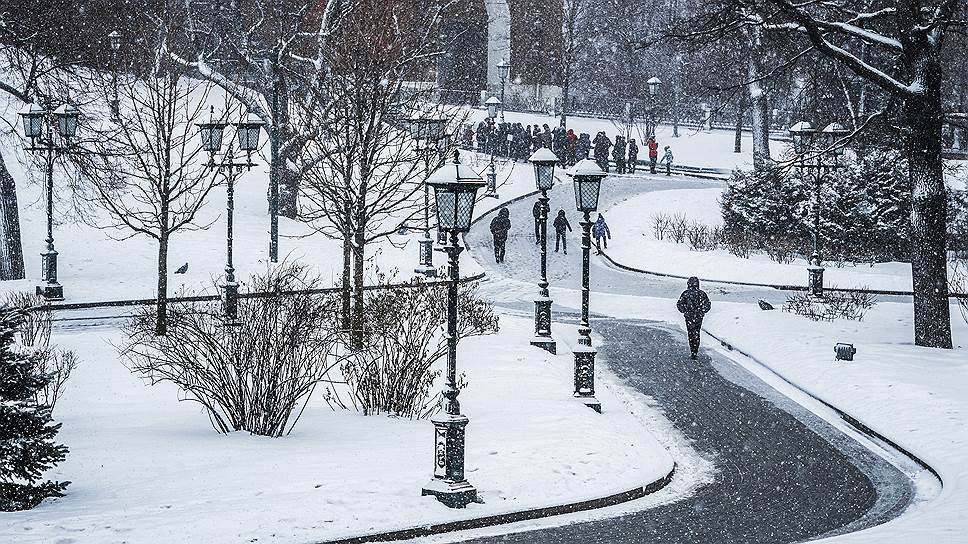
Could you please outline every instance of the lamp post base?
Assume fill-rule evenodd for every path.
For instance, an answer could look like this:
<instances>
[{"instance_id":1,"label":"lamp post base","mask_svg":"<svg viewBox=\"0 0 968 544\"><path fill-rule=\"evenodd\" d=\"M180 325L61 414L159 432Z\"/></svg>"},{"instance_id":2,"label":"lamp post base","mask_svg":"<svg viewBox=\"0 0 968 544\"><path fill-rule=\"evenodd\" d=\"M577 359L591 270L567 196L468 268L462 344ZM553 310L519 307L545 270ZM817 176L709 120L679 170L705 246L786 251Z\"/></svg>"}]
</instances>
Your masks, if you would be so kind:
<instances>
[{"instance_id":1,"label":"lamp post base","mask_svg":"<svg viewBox=\"0 0 968 544\"><path fill-rule=\"evenodd\" d=\"M808 267L808 287L809 295L814 298L820 299L824 298L823 277L824 271L825 269L821 266L813 264Z\"/></svg>"},{"instance_id":2,"label":"lamp post base","mask_svg":"<svg viewBox=\"0 0 968 544\"><path fill-rule=\"evenodd\" d=\"M427 235L418 241L419 247L420 264L415 270L415 272L430 277L437 277L437 271L433 264L433 240Z\"/></svg>"},{"instance_id":3,"label":"lamp post base","mask_svg":"<svg viewBox=\"0 0 968 544\"><path fill-rule=\"evenodd\" d=\"M428 277L438 277L438 272L434 266L430 266L421 265L415 268L415 273L424 275Z\"/></svg>"},{"instance_id":4,"label":"lamp post base","mask_svg":"<svg viewBox=\"0 0 968 544\"><path fill-rule=\"evenodd\" d=\"M574 367L574 396L584 404L599 413L601 413L601 404L595 396L594 375L595 360L597 352L593 347L580 344L573 349L575 369Z\"/></svg>"},{"instance_id":5,"label":"lamp post base","mask_svg":"<svg viewBox=\"0 0 968 544\"><path fill-rule=\"evenodd\" d=\"M464 478L464 462L465 428L469 420L463 415L453 415L444 413L431 418L435 428L435 456L434 477L422 490L421 496L432 495L449 508L462 508L478 500L476 489Z\"/></svg>"},{"instance_id":6,"label":"lamp post base","mask_svg":"<svg viewBox=\"0 0 968 544\"><path fill-rule=\"evenodd\" d=\"M36 286L36 295L43 297L47 301L64 301L63 286L55 282L51 283L46 283Z\"/></svg>"},{"instance_id":7,"label":"lamp post base","mask_svg":"<svg viewBox=\"0 0 968 544\"><path fill-rule=\"evenodd\" d=\"M556 354L556 343L551 334L551 311L552 301L549 297L541 296L534 300L535 306L535 337L531 340L530 345L544 349L552 354Z\"/></svg>"}]
</instances>

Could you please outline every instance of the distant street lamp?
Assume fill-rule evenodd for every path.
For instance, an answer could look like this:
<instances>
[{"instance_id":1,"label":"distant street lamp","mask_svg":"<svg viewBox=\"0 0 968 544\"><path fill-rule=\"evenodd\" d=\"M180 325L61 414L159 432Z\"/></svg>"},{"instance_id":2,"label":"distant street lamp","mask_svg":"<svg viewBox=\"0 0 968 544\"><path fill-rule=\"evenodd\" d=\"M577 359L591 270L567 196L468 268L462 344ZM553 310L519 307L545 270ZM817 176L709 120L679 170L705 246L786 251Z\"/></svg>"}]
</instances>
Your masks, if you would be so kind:
<instances>
[{"instance_id":1,"label":"distant street lamp","mask_svg":"<svg viewBox=\"0 0 968 544\"><path fill-rule=\"evenodd\" d=\"M821 220L821 192L823 175L830 171L836 171L842 167L841 160L846 149L840 140L850 132L838 123L831 123L818 132L809 122L802 121L792 125L788 130L792 140L798 167L805 177L807 169L814 170L814 205L812 243L812 252L808 267L808 287L810 295L819 298L824 297L823 284L824 269L820 252Z\"/></svg>"},{"instance_id":2,"label":"distant street lamp","mask_svg":"<svg viewBox=\"0 0 968 544\"><path fill-rule=\"evenodd\" d=\"M497 134L496 127L493 122L497 115L498 107L502 107L502 122L503 120L503 110L502 101L492 96L485 103L488 109L488 116L491 121L491 130L489 133L489 141L485 143L490 154L490 161L487 176L487 191L485 196L489 197L498 198L499 196L496 190L496 175L495 156L496 148L495 139Z\"/></svg>"},{"instance_id":3,"label":"distant street lamp","mask_svg":"<svg viewBox=\"0 0 968 544\"><path fill-rule=\"evenodd\" d=\"M649 125L647 133L648 132L650 136L656 132L658 119L658 111L657 104L660 88L663 82L657 77L653 75L647 82L651 99L651 104L649 110Z\"/></svg>"},{"instance_id":4,"label":"distant street lamp","mask_svg":"<svg viewBox=\"0 0 968 544\"><path fill-rule=\"evenodd\" d=\"M547 278L547 221L549 209L549 199L546 192L554 186L554 169L559 159L549 148L541 147L528 160L534 165L537 190L541 191L538 200L539 208L540 279L538 283L539 293L535 301L535 336L531 341L531 345L539 347L548 351L552 354L556 353L556 343L551 334L551 314L552 300L548 289L549 285Z\"/></svg>"},{"instance_id":5,"label":"distant street lamp","mask_svg":"<svg viewBox=\"0 0 968 544\"><path fill-rule=\"evenodd\" d=\"M112 92L112 96L110 102L110 117L112 121L116 122L120 121L117 73L118 73L117 54L121 44L121 35L117 30L113 30L108 36L111 53Z\"/></svg>"},{"instance_id":6,"label":"distant street lamp","mask_svg":"<svg viewBox=\"0 0 968 544\"><path fill-rule=\"evenodd\" d=\"M54 248L53 227L53 166L57 157L70 152L70 141L76 134L80 112L76 107L70 104L63 104L54 111L52 115L35 103L29 103L19 114L22 118L25 135L31 141L26 150L44 155L46 166L46 205L47 227L46 250L42 254L42 284L36 287L36 293L47 301L64 300L63 287L58 281L58 253ZM56 124L59 140L55 140L52 124Z\"/></svg>"},{"instance_id":7,"label":"distant street lamp","mask_svg":"<svg viewBox=\"0 0 968 544\"><path fill-rule=\"evenodd\" d=\"M221 152L224 130L229 124L214 117L214 107L212 107L209 122L198 123L202 141L202 147L209 155L208 167L224 173L226 178L226 187L227 205L225 282L222 287L223 291L223 310L226 324L236 324L238 317L238 284L234 275L233 256L234 190L234 184L244 169L249 170L253 167L252 153L258 150L260 133L264 123L255 115L251 113L241 122L236 124L237 137L239 149L247 155L244 162L236 162L233 145L229 144L226 154L218 162L215 156Z\"/></svg>"},{"instance_id":8,"label":"distant street lamp","mask_svg":"<svg viewBox=\"0 0 968 544\"><path fill-rule=\"evenodd\" d=\"M416 153L424 160L425 174L428 178L431 173L431 152L439 153L439 142L443 139L447 123L447 119L423 115L419 115L408 120L408 129L416 143ZM430 234L430 225L429 221L430 205L429 188L425 183L424 188L424 237L418 242L419 260L419 266L415 269L416 273L428 276L436 276L437 271L433 264L433 241Z\"/></svg>"},{"instance_id":9,"label":"distant street lamp","mask_svg":"<svg viewBox=\"0 0 968 544\"><path fill-rule=\"evenodd\" d=\"M590 232L592 225L590 213L596 211L598 205L601 183L607 175L592 159L582 159L569 172L573 179L577 210L583 214L583 219L580 223L582 230L582 276L581 299L581 319L578 330L579 334L578 344L573 351L575 368L574 373L575 397L594 410L601 413L601 403L595 398L594 373L596 350L592 347L589 322L589 295L590 255L591 241Z\"/></svg>"},{"instance_id":10,"label":"distant street lamp","mask_svg":"<svg viewBox=\"0 0 968 544\"><path fill-rule=\"evenodd\" d=\"M458 396L456 364L457 360L459 255L463 249L460 245L458 235L469 230L475 204L477 192L485 183L473 169L460 163L456 150L453 163L444 165L425 182L434 189L439 227L449 233L450 241L447 247L449 272L446 339L448 343L446 381L443 393L443 412L431 418L435 428L435 463L434 478L422 490L422 495L432 495L448 507L461 508L476 500L476 490L465 478L464 470L465 428L469 420L461 414Z\"/></svg>"},{"instance_id":11,"label":"distant street lamp","mask_svg":"<svg viewBox=\"0 0 968 544\"><path fill-rule=\"evenodd\" d=\"M501 81L501 92L500 99L501 105L500 118L502 124L505 120L504 112L505 92L505 85L510 73L511 65L505 60L503 60L497 64L498 73Z\"/></svg>"}]
</instances>

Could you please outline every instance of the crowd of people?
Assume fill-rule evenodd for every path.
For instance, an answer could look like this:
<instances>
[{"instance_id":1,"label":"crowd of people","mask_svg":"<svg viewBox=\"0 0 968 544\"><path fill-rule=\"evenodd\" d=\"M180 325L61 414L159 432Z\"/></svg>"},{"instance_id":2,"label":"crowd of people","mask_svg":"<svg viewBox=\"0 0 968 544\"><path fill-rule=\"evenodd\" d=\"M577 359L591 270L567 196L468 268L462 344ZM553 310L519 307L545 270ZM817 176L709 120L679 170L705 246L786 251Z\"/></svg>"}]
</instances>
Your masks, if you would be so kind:
<instances>
[{"instance_id":1,"label":"crowd of people","mask_svg":"<svg viewBox=\"0 0 968 544\"><path fill-rule=\"evenodd\" d=\"M560 126L552 128L547 124L524 125L520 123L496 123L488 117L475 127L471 124L465 124L463 134L463 144L465 148L474 149L481 153L492 154L518 161L526 161L533 152L545 146L559 157L561 167L573 166L580 160L592 158L605 173L613 171L618 174L634 174L638 165L640 148L636 140L621 135L615 136L614 143L602 130L592 139L588 133L576 133L573 129ZM645 145L648 153L650 173L655 174L658 166L664 166L666 175L671 175L673 156L670 146L665 146L660 160L659 155L659 145L654 134L650 135Z\"/></svg>"}]
</instances>

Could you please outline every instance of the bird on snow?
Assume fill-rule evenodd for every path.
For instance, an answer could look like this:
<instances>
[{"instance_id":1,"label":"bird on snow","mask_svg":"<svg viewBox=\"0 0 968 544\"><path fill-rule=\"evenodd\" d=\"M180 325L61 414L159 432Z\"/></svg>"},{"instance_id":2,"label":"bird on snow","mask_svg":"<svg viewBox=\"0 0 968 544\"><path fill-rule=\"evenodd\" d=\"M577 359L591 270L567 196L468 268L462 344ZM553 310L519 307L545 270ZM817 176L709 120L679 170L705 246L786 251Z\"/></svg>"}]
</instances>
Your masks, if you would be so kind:
<instances>
[{"instance_id":1,"label":"bird on snow","mask_svg":"<svg viewBox=\"0 0 968 544\"><path fill-rule=\"evenodd\" d=\"M186 263L177 269L174 273L177 274L185 274L187 271L189 266L187 262Z\"/></svg>"}]
</instances>

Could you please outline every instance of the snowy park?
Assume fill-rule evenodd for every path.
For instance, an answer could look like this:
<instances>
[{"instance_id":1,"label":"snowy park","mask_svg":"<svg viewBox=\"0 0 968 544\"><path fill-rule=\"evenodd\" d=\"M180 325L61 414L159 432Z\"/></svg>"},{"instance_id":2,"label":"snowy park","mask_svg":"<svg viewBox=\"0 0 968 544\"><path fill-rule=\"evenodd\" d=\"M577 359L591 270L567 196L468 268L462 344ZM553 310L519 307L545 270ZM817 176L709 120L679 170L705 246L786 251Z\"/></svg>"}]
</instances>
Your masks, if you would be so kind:
<instances>
[{"instance_id":1,"label":"snowy park","mask_svg":"<svg viewBox=\"0 0 968 544\"><path fill-rule=\"evenodd\" d=\"M968 171L968 74L963 57L968 4L960 0L798 3L787 0L700 3L564 0L560 2L265 1L116 3L94 0L80 7L29 1L0 12L0 543L71 544L459 542L747 544L965 542L968 477Z\"/></svg>"}]
</instances>

